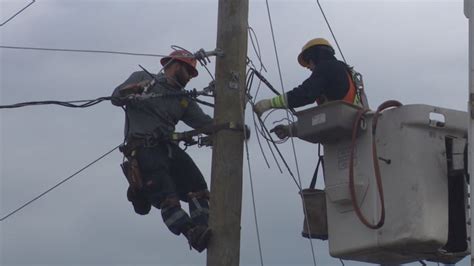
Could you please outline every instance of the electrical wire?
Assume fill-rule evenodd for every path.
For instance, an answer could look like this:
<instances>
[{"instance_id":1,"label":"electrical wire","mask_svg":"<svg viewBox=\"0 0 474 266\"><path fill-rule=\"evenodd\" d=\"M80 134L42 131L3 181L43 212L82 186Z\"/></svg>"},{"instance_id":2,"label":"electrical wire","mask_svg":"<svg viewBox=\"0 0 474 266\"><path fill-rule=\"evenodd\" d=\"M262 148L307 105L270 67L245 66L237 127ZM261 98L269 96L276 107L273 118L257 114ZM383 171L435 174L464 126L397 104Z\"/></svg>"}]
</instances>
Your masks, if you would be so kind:
<instances>
[{"instance_id":1,"label":"electrical wire","mask_svg":"<svg viewBox=\"0 0 474 266\"><path fill-rule=\"evenodd\" d=\"M39 101L24 102L8 105L0 105L0 109L6 109L19 108L27 106L48 105L58 105L66 107L75 108L86 108L97 104L103 101L106 101L111 100L118 97L101 97L96 99L90 100L85 100L63 101L57 101L53 100ZM76 103L84 103L82 104L74 104Z\"/></svg>"},{"instance_id":2,"label":"electrical wire","mask_svg":"<svg viewBox=\"0 0 474 266\"><path fill-rule=\"evenodd\" d=\"M14 18L25 10L33 4L35 3L35 0L32 0L29 4L17 12L9 18L4 22L0 24L0 27L5 25Z\"/></svg>"},{"instance_id":3,"label":"electrical wire","mask_svg":"<svg viewBox=\"0 0 474 266\"><path fill-rule=\"evenodd\" d=\"M248 147L247 132L246 127L243 127L243 131L245 146L246 156L250 182L251 191L253 207L254 218L256 230L258 246L259 250L260 260L261 266L265 265L264 264L263 259L263 255L259 230L258 221L257 210L256 206L254 189L253 182L253 178L250 160L249 148ZM242 121L245 121L245 109L241 100L240 99L241 111L241 117ZM241 98L242 100L242 97L238 97Z\"/></svg>"},{"instance_id":4,"label":"electrical wire","mask_svg":"<svg viewBox=\"0 0 474 266\"><path fill-rule=\"evenodd\" d=\"M259 134L256 134L260 149L268 168L270 168L270 166L264 152L261 144L259 135L261 135L266 141L269 149L271 153L280 172L281 173L283 173L270 143L270 141L259 125L260 121L259 123L257 123L257 119L255 119L255 114L254 112L252 116L254 124L254 127ZM254 75L256 72L251 69L253 68L250 68L247 72L247 78L246 85L247 83L246 93L248 101L251 105L253 109L254 105L254 103L250 94L251 89L252 87ZM261 81L260 80L259 85L260 86L261 85Z\"/></svg>"},{"instance_id":5,"label":"electrical wire","mask_svg":"<svg viewBox=\"0 0 474 266\"><path fill-rule=\"evenodd\" d=\"M284 164L288 172L292 178L299 190L301 191L301 186L296 179L288 164L284 158L284 157L271 136L270 132L269 131L264 124L260 117L257 117L261 127L263 128L265 133L268 137L270 139L269 143L273 144L274 147L278 154L280 158Z\"/></svg>"},{"instance_id":6,"label":"electrical wire","mask_svg":"<svg viewBox=\"0 0 474 266\"><path fill-rule=\"evenodd\" d=\"M74 173L70 176L64 179L55 185L26 203L21 206L3 217L0 220L0 222L2 222L6 219L24 208L35 201L39 199L64 183L80 173L97 162L105 157L120 147L121 144L120 144L93 161Z\"/></svg>"},{"instance_id":7,"label":"electrical wire","mask_svg":"<svg viewBox=\"0 0 474 266\"><path fill-rule=\"evenodd\" d=\"M246 93L247 101L250 102L252 101L250 94L251 87L253 83L253 72L251 72L247 71L246 77L247 75L246 86ZM263 150L262 144L259 135L261 134L256 134L257 141L262 155L266 164L269 169L270 167L270 166L267 158ZM252 115L254 126L254 128L258 130L258 129L254 115L255 114ZM250 105L253 106L253 104Z\"/></svg>"},{"instance_id":8,"label":"electrical wire","mask_svg":"<svg viewBox=\"0 0 474 266\"><path fill-rule=\"evenodd\" d=\"M260 65L259 72L263 71L261 70L263 69L266 73L267 71L263 63L260 46L258 41L258 37L253 28L249 26L248 28L249 30L249 35L253 49L259 61ZM263 80L259 80L256 91L255 96L256 97L257 96L261 86ZM255 70L256 68L251 59L247 57L248 61L253 67ZM252 35L252 33L255 38L255 43ZM254 72L251 73L254 74Z\"/></svg>"},{"instance_id":9,"label":"electrical wire","mask_svg":"<svg viewBox=\"0 0 474 266\"><path fill-rule=\"evenodd\" d=\"M268 0L266 0L266 5L267 11L270 27L272 38L275 55L276 59L282 92L284 95L285 93L282 74L279 60L278 51L276 43L272 20L271 18L271 14L269 5ZM303 205L303 209L306 217L308 217L304 199L303 200L302 185L301 178L299 170L298 161L296 153L295 146L293 138L290 138L292 146L296 167L297 174L299 182L299 188L302 201ZM315 256L314 247L313 243L311 238L309 238L313 262L315 266L317 265ZM288 112L287 114L287 118L290 119ZM290 135L292 135L291 128L290 126ZM309 225L307 220L307 226L309 230Z\"/></svg>"},{"instance_id":10,"label":"electrical wire","mask_svg":"<svg viewBox=\"0 0 474 266\"><path fill-rule=\"evenodd\" d=\"M260 71L259 69L260 73L262 69L266 72L267 72L267 70L264 65L262 60L260 47L257 36L254 30L250 25L248 28L250 40L255 53L259 61L260 65ZM255 38L255 43L252 36L252 34Z\"/></svg>"},{"instance_id":11,"label":"electrical wire","mask_svg":"<svg viewBox=\"0 0 474 266\"><path fill-rule=\"evenodd\" d=\"M102 50L98 50L76 49L54 48L35 47L21 46L14 46L0 45L0 48L5 49L27 50L47 51L58 52L64 52L85 53L92 53L113 54L123 55L136 56L158 57L167 57L168 55L155 54L145 53L124 52L122 51Z\"/></svg>"},{"instance_id":12,"label":"electrical wire","mask_svg":"<svg viewBox=\"0 0 474 266\"><path fill-rule=\"evenodd\" d=\"M320 3L319 0L316 0L317 4L318 5L321 12L331 33L334 40L344 62L347 64L346 60L343 54L336 37L328 20Z\"/></svg>"},{"instance_id":13,"label":"electrical wire","mask_svg":"<svg viewBox=\"0 0 474 266\"><path fill-rule=\"evenodd\" d=\"M0 105L0 109L6 109L19 108L27 106L48 105L59 105L64 107L75 108L85 108L90 107L104 101L110 101L115 99L120 100L128 100L132 101L150 98L158 98L177 97L181 97L183 96L202 104L212 107L214 107L214 105L210 103L197 99L197 96L201 93L194 90L190 91L180 91L172 93L151 93L143 95L139 95L132 97L129 96L125 97L115 97L111 96L105 97L100 97L96 99L90 100L57 101L53 100L39 101L23 102L14 104L6 105ZM75 104L77 103L84 103L82 104Z\"/></svg>"}]
</instances>

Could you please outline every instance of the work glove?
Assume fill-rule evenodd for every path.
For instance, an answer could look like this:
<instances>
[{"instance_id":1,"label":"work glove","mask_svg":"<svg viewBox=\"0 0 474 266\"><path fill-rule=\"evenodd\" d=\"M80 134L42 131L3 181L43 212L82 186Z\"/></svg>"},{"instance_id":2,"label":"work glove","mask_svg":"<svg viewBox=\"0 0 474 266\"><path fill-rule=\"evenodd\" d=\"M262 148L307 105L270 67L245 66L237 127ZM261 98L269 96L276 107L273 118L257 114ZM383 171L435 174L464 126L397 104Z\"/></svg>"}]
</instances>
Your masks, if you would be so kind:
<instances>
[{"instance_id":1,"label":"work glove","mask_svg":"<svg viewBox=\"0 0 474 266\"><path fill-rule=\"evenodd\" d=\"M120 90L120 95L123 96L127 96L133 94L141 94L144 90L145 88L149 86L151 81L149 80L145 80L138 83L129 84L124 87L121 89Z\"/></svg>"},{"instance_id":2,"label":"work glove","mask_svg":"<svg viewBox=\"0 0 474 266\"><path fill-rule=\"evenodd\" d=\"M290 136L290 133L289 126L285 125L277 125L277 126L270 130L270 132L272 132L276 134L279 139L284 139Z\"/></svg>"},{"instance_id":3,"label":"work glove","mask_svg":"<svg viewBox=\"0 0 474 266\"><path fill-rule=\"evenodd\" d=\"M254 111L259 117L265 112L272 108L272 106L271 99L265 99L257 102L254 106Z\"/></svg>"}]
</instances>

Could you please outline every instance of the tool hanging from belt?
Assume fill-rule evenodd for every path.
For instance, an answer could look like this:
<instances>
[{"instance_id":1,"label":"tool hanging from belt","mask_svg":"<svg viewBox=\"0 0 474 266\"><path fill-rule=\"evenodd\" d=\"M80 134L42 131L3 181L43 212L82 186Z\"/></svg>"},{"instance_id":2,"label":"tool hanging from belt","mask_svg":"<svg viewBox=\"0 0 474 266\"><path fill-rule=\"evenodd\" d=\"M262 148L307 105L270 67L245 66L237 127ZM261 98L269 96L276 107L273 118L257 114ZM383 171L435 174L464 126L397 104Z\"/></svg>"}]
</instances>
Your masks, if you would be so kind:
<instances>
[{"instance_id":1,"label":"tool hanging from belt","mask_svg":"<svg viewBox=\"0 0 474 266\"><path fill-rule=\"evenodd\" d=\"M126 159L120 166L133 192L137 192L143 189L143 185L141 174L139 168L138 161L136 158L137 150L140 146L132 145L128 142L126 145L120 145L119 149L124 155Z\"/></svg>"},{"instance_id":2,"label":"tool hanging from belt","mask_svg":"<svg viewBox=\"0 0 474 266\"><path fill-rule=\"evenodd\" d=\"M184 141L186 146L191 146L196 144L200 146L211 146L212 142L209 137L199 137L197 141L192 138L204 134L208 135L225 129L230 130L243 131L245 128L247 139L250 135L250 132L247 126L244 126L238 123L232 122L217 124L213 124L194 130L182 132L175 132L168 136L165 136L157 132L141 137L136 137L129 140L124 144L119 147L119 149L124 155L126 159L121 165L122 170L128 181L132 190L136 192L142 190L144 185L142 180L138 161L136 157L139 148L156 146L160 143L177 142Z\"/></svg>"}]
</instances>

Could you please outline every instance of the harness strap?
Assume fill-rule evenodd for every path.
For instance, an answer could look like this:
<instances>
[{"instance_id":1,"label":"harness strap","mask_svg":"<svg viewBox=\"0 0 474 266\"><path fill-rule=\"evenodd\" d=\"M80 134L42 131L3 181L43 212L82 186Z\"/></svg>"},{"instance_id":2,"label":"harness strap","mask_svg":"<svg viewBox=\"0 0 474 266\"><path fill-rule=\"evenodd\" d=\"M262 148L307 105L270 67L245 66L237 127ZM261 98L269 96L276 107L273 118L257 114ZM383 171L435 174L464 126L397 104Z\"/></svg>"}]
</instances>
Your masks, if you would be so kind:
<instances>
[{"instance_id":1,"label":"harness strap","mask_svg":"<svg viewBox=\"0 0 474 266\"><path fill-rule=\"evenodd\" d=\"M210 134L215 133L222 130L231 130L238 131L247 130L243 125L235 122L229 122L225 123L217 124L212 124L205 126L201 128L183 132L179 133L180 132L172 133L170 139L171 140L173 141L188 140L195 136L202 134Z\"/></svg>"},{"instance_id":2,"label":"harness strap","mask_svg":"<svg viewBox=\"0 0 474 266\"><path fill-rule=\"evenodd\" d=\"M189 192L187 195L189 199L197 198L198 199L207 199L207 201L210 197L210 192L207 190L203 190L201 191L193 192Z\"/></svg>"}]
</instances>

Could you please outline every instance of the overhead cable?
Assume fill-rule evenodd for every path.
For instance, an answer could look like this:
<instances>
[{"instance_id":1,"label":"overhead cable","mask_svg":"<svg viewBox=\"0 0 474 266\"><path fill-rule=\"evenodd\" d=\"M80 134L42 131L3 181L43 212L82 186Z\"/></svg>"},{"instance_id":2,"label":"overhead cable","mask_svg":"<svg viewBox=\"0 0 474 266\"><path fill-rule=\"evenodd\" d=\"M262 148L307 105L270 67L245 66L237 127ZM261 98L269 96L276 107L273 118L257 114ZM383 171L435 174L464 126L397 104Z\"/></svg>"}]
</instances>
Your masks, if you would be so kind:
<instances>
[{"instance_id":1,"label":"overhead cable","mask_svg":"<svg viewBox=\"0 0 474 266\"><path fill-rule=\"evenodd\" d=\"M58 187L64 183L80 173L100 160L119 148L120 144L93 161L74 173L70 176L64 179L55 185L39 195L34 198L21 206L8 214L0 219L0 222L2 222L6 219L19 211L35 201L39 199L54 189Z\"/></svg>"},{"instance_id":2,"label":"overhead cable","mask_svg":"<svg viewBox=\"0 0 474 266\"><path fill-rule=\"evenodd\" d=\"M187 97L199 103L204 104L208 106L214 107L214 105L210 103L197 99L198 96L207 93L206 91L198 91L195 89L188 91L181 91L170 93L150 93L138 95L131 95L124 97L114 97L110 96L106 97L100 97L95 99L89 100L60 101L53 100L39 101L24 102L8 105L0 105L0 109L7 109L18 108L27 106L44 105L58 105L66 107L75 108L86 108L97 104L104 101L108 101L116 99L120 100L137 101L152 98L160 98L183 97ZM83 103L81 104L75 104L77 103Z\"/></svg>"},{"instance_id":3,"label":"overhead cable","mask_svg":"<svg viewBox=\"0 0 474 266\"><path fill-rule=\"evenodd\" d=\"M318 5L321 12L331 33L334 40L344 62L347 64L347 63L341 49L334 33L327 18L319 1L320 0L316 0L317 4Z\"/></svg>"},{"instance_id":4,"label":"overhead cable","mask_svg":"<svg viewBox=\"0 0 474 266\"><path fill-rule=\"evenodd\" d=\"M39 101L24 102L8 105L0 105L0 109L7 109L18 108L27 106L42 105L58 105L66 107L75 108L84 108L92 106L97 104L103 101L110 100L115 97L102 97L92 100L86 100L64 101L57 101L53 100ZM82 104L75 104L77 103L84 103Z\"/></svg>"},{"instance_id":5,"label":"overhead cable","mask_svg":"<svg viewBox=\"0 0 474 266\"><path fill-rule=\"evenodd\" d=\"M253 205L253 209L255 225L257 237L258 249L259 247L260 262L261 266L264 266L263 259L263 254L261 245L260 234L258 223L258 219L256 206L254 189L253 182L253 178L250 160L250 154L249 152L247 131L245 127L243 127L243 132L244 138L247 163L250 181L250 185ZM242 101L238 101L240 102L241 110L241 117L242 121L245 121L245 109L243 104Z\"/></svg>"},{"instance_id":6,"label":"overhead cable","mask_svg":"<svg viewBox=\"0 0 474 266\"><path fill-rule=\"evenodd\" d=\"M266 0L266 4L268 17L269 21L273 44L278 70L282 92L282 94L286 94L285 93L282 74L279 59L278 53L273 26L270 9L269 5L268 0ZM301 197L303 196L302 189L302 185L297 156L294 142L293 138L290 138L295 162L297 175L299 183L299 186L298 186ZM314 266L317 266L316 261L313 243L311 238L309 238L311 252ZM304 211L305 217L308 217L305 202L302 198L303 209ZM290 121L290 115L287 111L287 117ZM292 135L292 130L290 126L290 135Z\"/></svg>"},{"instance_id":7,"label":"overhead cable","mask_svg":"<svg viewBox=\"0 0 474 266\"><path fill-rule=\"evenodd\" d=\"M92 53L113 54L125 55L134 56L138 56L159 57L167 57L168 55L155 54L145 53L123 52L122 51L100 50L75 49L55 48L32 47L24 46L14 46L0 45L0 48L5 49L27 50L49 51L58 52L65 52L86 53Z\"/></svg>"},{"instance_id":8,"label":"overhead cable","mask_svg":"<svg viewBox=\"0 0 474 266\"><path fill-rule=\"evenodd\" d=\"M248 28L250 40L255 53L260 63L260 71L263 69L266 73L267 71L262 61L260 46L258 40L257 36L253 28L249 26ZM255 42L254 40L253 36L254 38L255 36Z\"/></svg>"},{"instance_id":9,"label":"overhead cable","mask_svg":"<svg viewBox=\"0 0 474 266\"><path fill-rule=\"evenodd\" d=\"M14 18L25 10L34 3L35 3L35 0L32 0L29 4L17 12L9 18L4 22L0 24L0 27L5 25L6 24Z\"/></svg>"}]
</instances>

